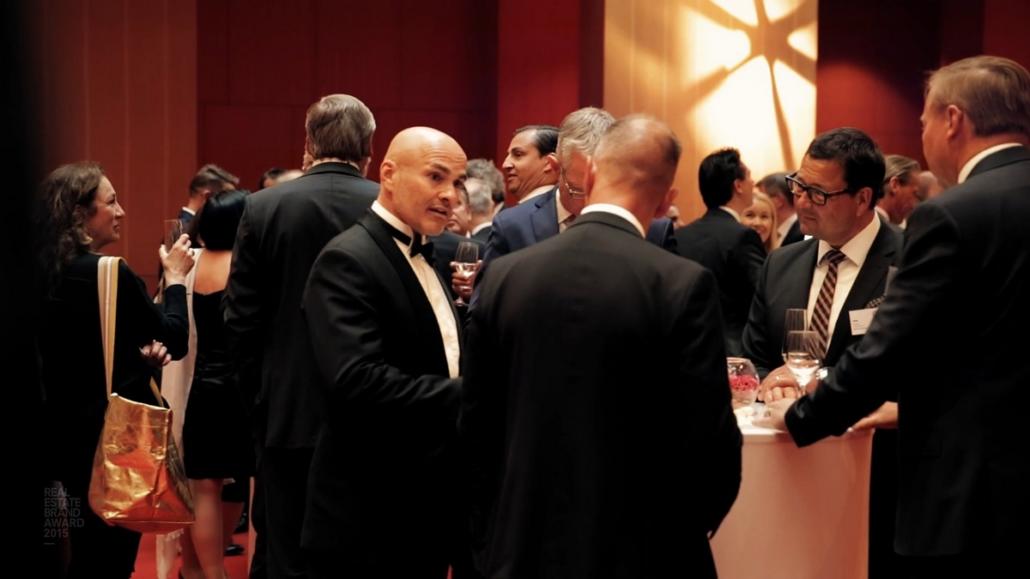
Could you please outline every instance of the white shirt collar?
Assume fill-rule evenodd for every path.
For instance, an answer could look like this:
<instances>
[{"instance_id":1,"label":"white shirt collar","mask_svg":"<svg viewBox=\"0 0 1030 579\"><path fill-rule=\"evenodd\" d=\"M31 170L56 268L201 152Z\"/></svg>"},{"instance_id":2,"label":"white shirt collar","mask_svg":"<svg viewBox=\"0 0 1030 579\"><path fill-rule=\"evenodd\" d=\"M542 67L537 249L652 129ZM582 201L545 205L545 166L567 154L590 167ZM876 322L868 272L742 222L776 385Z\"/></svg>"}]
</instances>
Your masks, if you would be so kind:
<instances>
[{"instance_id":1,"label":"white shirt collar","mask_svg":"<svg viewBox=\"0 0 1030 579\"><path fill-rule=\"evenodd\" d=\"M789 217L779 224L777 231L778 235L781 240L785 237L794 223L797 219L797 214L795 213Z\"/></svg>"},{"instance_id":2,"label":"white shirt collar","mask_svg":"<svg viewBox=\"0 0 1030 579\"><path fill-rule=\"evenodd\" d=\"M180 209L193 216L197 213L193 210L187 207L184 206Z\"/></svg>"},{"instance_id":3,"label":"white shirt collar","mask_svg":"<svg viewBox=\"0 0 1030 579\"><path fill-rule=\"evenodd\" d=\"M641 237L645 237L645 232L643 226L635 216L628 210L618 205L606 203L595 203L585 207L581 212L581 215L596 212L608 213L622 218L632 224L637 230Z\"/></svg>"},{"instance_id":4,"label":"white shirt collar","mask_svg":"<svg viewBox=\"0 0 1030 579\"><path fill-rule=\"evenodd\" d=\"M473 236L484 229L492 225L492 221L487 221L480 224L473 228L470 232L470 236Z\"/></svg>"},{"instance_id":5,"label":"white shirt collar","mask_svg":"<svg viewBox=\"0 0 1030 579\"><path fill-rule=\"evenodd\" d=\"M560 228L562 223L573 214L565 208L561 201L560 196L556 190L555 201L557 213L557 221Z\"/></svg>"},{"instance_id":6,"label":"white shirt collar","mask_svg":"<svg viewBox=\"0 0 1030 579\"><path fill-rule=\"evenodd\" d=\"M533 198L537 197L545 193L556 186L553 184L548 184L536 188L524 197L518 201L518 204L522 204L528 201Z\"/></svg>"},{"instance_id":7,"label":"white shirt collar","mask_svg":"<svg viewBox=\"0 0 1030 579\"><path fill-rule=\"evenodd\" d=\"M874 212L873 216L869 224L838 249L852 262L859 268L861 268L881 227L880 219ZM825 241L819 240L818 244L817 265L822 263L822 258L832 247Z\"/></svg>"},{"instance_id":8,"label":"white shirt collar","mask_svg":"<svg viewBox=\"0 0 1030 579\"><path fill-rule=\"evenodd\" d=\"M1009 142L1000 144L987 148L975 155L965 163L960 172L958 178L957 183L962 184L969 176L969 175L978 163L988 156L996 152L1009 148L1021 146L1018 142Z\"/></svg>"},{"instance_id":9,"label":"white shirt collar","mask_svg":"<svg viewBox=\"0 0 1030 579\"><path fill-rule=\"evenodd\" d=\"M372 205L371 209L375 213L390 225L404 234L413 239L413 229L405 223L398 217L381 205L377 199Z\"/></svg>"},{"instance_id":10,"label":"white shirt collar","mask_svg":"<svg viewBox=\"0 0 1030 579\"><path fill-rule=\"evenodd\" d=\"M723 210L730 214L739 224L741 220L741 217L739 213L733 209L727 206L720 206L719 209Z\"/></svg>"}]
</instances>

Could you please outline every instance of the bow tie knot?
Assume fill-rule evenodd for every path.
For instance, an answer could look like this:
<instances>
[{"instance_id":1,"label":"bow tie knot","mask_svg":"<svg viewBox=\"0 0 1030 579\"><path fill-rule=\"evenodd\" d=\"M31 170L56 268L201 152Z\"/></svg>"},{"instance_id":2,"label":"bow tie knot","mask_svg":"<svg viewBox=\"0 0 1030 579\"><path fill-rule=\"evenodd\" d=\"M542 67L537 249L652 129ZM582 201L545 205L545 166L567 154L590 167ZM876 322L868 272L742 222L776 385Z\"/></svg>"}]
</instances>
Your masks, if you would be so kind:
<instances>
[{"instance_id":1,"label":"bow tie knot","mask_svg":"<svg viewBox=\"0 0 1030 579\"><path fill-rule=\"evenodd\" d=\"M409 248L409 256L412 257L421 254L426 261L432 264L433 252L433 242L424 242L424 236L416 233L414 239L396 228L390 225L384 222L392 237L396 239Z\"/></svg>"}]
</instances>

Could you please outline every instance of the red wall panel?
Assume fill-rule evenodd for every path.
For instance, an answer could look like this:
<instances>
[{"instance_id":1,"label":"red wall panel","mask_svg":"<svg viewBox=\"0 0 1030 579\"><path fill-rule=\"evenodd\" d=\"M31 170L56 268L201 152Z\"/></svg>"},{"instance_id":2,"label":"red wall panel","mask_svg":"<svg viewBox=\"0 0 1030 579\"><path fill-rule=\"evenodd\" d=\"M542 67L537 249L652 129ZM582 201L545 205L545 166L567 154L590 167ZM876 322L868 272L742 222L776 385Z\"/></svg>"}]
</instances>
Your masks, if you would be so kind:
<instances>
[{"instance_id":1,"label":"red wall panel","mask_svg":"<svg viewBox=\"0 0 1030 579\"><path fill-rule=\"evenodd\" d=\"M127 213L121 241L105 249L106 253L124 256L132 267L154 287L162 220L176 213L196 162L196 16L194 0L139 3L128 0L52 0L32 5L30 27L38 33L38 86L43 170L47 172L64 163L88 159L102 163Z\"/></svg>"},{"instance_id":2,"label":"red wall panel","mask_svg":"<svg viewBox=\"0 0 1030 579\"><path fill-rule=\"evenodd\" d=\"M369 106L378 121L370 179L377 177L382 155L396 131L412 125L431 125L454 136L471 157L489 155L494 146L497 72L495 55L497 10L492 1L452 0L430 3L407 0L384 0L375 2L312 0L296 3L283 0L244 1L216 0L206 2L197 28L201 38L228 37L226 46L209 39L200 43L199 77L212 85L200 91L201 118L199 144L201 162L215 162L240 176L249 188L268 166L299 167L302 150L304 113L310 104L325 94L344 92L358 97ZM217 88L227 78L227 90Z\"/></svg>"}]
</instances>

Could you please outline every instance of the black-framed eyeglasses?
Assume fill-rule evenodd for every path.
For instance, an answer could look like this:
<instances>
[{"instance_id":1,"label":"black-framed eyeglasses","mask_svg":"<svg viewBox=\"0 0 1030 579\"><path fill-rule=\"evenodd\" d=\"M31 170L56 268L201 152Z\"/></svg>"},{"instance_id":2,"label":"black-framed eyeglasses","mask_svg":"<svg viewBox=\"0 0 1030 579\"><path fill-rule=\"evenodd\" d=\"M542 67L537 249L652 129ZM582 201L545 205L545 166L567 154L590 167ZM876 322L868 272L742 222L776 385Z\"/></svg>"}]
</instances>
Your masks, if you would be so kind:
<instances>
[{"instance_id":1,"label":"black-framed eyeglasses","mask_svg":"<svg viewBox=\"0 0 1030 579\"><path fill-rule=\"evenodd\" d=\"M584 190L573 187L568 181L564 169L560 170L560 185L563 185L569 195L573 199L583 199L587 196Z\"/></svg>"},{"instance_id":2,"label":"black-framed eyeglasses","mask_svg":"<svg viewBox=\"0 0 1030 579\"><path fill-rule=\"evenodd\" d=\"M797 172L786 176L786 180L788 189L796 198L806 194L809 201L815 205L822 206L826 204L830 198L846 194L852 194L856 191L850 188L846 188L833 192L827 192L821 189L803 183L796 178Z\"/></svg>"}]
</instances>

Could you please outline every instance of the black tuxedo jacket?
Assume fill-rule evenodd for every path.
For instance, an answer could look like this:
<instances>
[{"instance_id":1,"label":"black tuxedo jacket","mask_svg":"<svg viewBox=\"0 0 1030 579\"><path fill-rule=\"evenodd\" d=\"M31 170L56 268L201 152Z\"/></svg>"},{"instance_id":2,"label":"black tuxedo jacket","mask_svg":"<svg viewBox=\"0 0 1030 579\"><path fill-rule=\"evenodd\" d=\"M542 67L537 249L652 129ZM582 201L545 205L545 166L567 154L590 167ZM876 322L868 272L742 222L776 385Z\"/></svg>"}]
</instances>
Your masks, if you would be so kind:
<instances>
[{"instance_id":1,"label":"black tuxedo jacket","mask_svg":"<svg viewBox=\"0 0 1030 579\"><path fill-rule=\"evenodd\" d=\"M717 527L735 498L740 480L741 437L730 408L717 294L712 276L699 266L644 241L629 222L604 212L583 214L565 233L494 262L482 280L479 306L472 308L463 398L462 439L474 468L474 498L481 570L487 577L650 577L715 575L706 535Z\"/></svg>"},{"instance_id":2,"label":"black tuxedo jacket","mask_svg":"<svg viewBox=\"0 0 1030 579\"><path fill-rule=\"evenodd\" d=\"M320 382L300 311L301 295L312 263L328 241L355 222L373 202L378 190L377 184L363 178L355 167L340 163L321 163L301 177L248 196L237 234L230 275L223 301L223 310L227 331L241 367L241 389L254 406L254 417L260 444L269 447L292 448L314 448L325 407L318 388Z\"/></svg>"},{"instance_id":3,"label":"black tuxedo jacket","mask_svg":"<svg viewBox=\"0 0 1030 579\"><path fill-rule=\"evenodd\" d=\"M314 453L302 544L309 549L339 552L348 572L360 576L421 576L427 566L446 574L448 525L461 514L454 504L456 464L452 459L460 400L460 380L450 378L441 331L427 296L381 218L369 211L355 226L331 240L313 265L302 303L319 371L327 387L327 420Z\"/></svg>"},{"instance_id":4,"label":"black tuxedo jacket","mask_svg":"<svg viewBox=\"0 0 1030 579\"><path fill-rule=\"evenodd\" d=\"M1030 151L1023 146L992 153L976 165L967 181L916 207L909 220L899 269L866 336L842 356L828 379L810 396L799 401L787 413L787 425L798 444L808 444L828 434L838 434L887 399L891 385L901 384L899 399L900 479L896 549L903 555L932 556L974 552L999 554L1009 558L1023 549L1030 536L1026 522L1030 516L1030 454L1026 451L1024 398L1030 375L1025 336L1030 320L1030 182Z\"/></svg>"},{"instance_id":5,"label":"black tuxedo jacket","mask_svg":"<svg viewBox=\"0 0 1030 579\"><path fill-rule=\"evenodd\" d=\"M785 310L791 308L806 308L817 260L818 240L812 238L772 252L763 266L750 311L748 322L743 333L744 356L752 361L763 378L771 370L783 364L782 353ZM875 306L884 294L890 267L896 265L900 255L902 240L899 231L881 225L860 271L847 297L833 330L828 350L822 363L832 367L847 347L861 339L861 335L853 337L848 312Z\"/></svg>"},{"instance_id":6,"label":"black tuxedo jacket","mask_svg":"<svg viewBox=\"0 0 1030 579\"><path fill-rule=\"evenodd\" d=\"M765 251L760 238L755 231L738 223L730 214L719 208L709 210L702 217L675 232L675 236L678 253L701 264L714 274L719 290L724 328L726 335L726 347L728 355L737 356L742 354L741 337L765 255Z\"/></svg>"}]
</instances>

